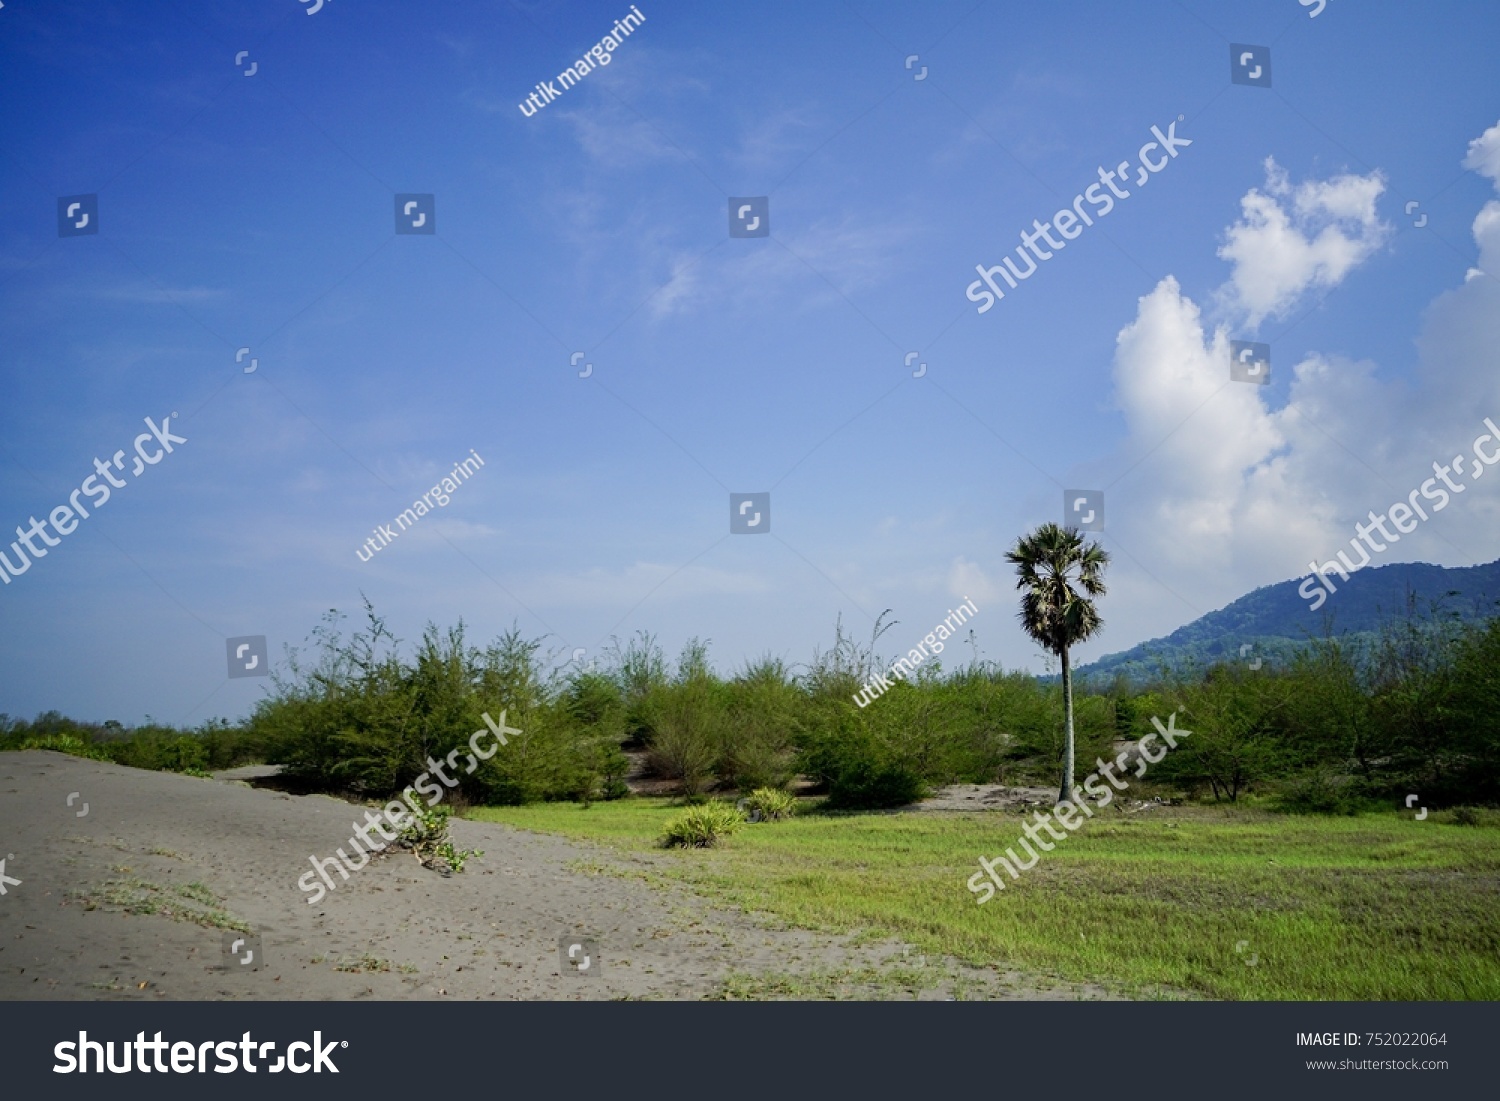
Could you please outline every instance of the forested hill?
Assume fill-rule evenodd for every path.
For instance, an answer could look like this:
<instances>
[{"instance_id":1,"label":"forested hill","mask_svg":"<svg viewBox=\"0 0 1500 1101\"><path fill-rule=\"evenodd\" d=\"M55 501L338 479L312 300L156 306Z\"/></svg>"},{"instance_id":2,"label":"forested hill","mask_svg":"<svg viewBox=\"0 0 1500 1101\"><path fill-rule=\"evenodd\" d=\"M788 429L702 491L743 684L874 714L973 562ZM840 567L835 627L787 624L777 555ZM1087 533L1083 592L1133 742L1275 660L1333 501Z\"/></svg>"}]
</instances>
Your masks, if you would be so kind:
<instances>
[{"instance_id":1,"label":"forested hill","mask_svg":"<svg viewBox=\"0 0 1500 1101\"><path fill-rule=\"evenodd\" d=\"M1357 571L1346 583L1335 573L1330 577L1337 590L1316 612L1309 611L1309 601L1298 594L1302 577L1262 587L1184 626L1169 635L1102 658L1078 670L1080 676L1096 683L1122 674L1134 681L1148 677L1164 665L1174 669L1242 658L1247 661L1285 656L1312 637L1323 637L1326 626L1336 637L1369 640L1384 624L1406 616L1409 607L1420 618L1436 613L1468 620L1486 619L1500 613L1500 561L1478 566L1449 568L1422 563L1399 563Z\"/></svg>"}]
</instances>

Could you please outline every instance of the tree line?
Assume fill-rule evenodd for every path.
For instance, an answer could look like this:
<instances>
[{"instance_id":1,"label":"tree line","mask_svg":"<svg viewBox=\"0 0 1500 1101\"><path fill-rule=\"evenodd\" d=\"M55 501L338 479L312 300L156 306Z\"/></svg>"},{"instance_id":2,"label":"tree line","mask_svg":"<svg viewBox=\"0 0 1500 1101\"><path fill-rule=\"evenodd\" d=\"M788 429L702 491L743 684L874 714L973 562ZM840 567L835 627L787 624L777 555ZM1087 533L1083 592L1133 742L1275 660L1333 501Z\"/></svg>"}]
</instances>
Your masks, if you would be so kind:
<instances>
[{"instance_id":1,"label":"tree line","mask_svg":"<svg viewBox=\"0 0 1500 1101\"><path fill-rule=\"evenodd\" d=\"M1056 786L1068 753L1065 686L976 659L948 669L935 660L862 709L851 698L883 661L876 654L882 626L858 643L838 623L832 645L798 668L769 655L725 674L712 667L708 643L691 639L672 661L649 633L614 643L592 666L558 665L541 640L511 630L484 646L470 644L464 626L430 627L408 653L369 604L355 629L334 612L273 673L269 693L241 724L216 720L192 730L78 722L52 712L29 722L0 716L0 748L55 748L139 767L198 773L252 761L282 764L286 782L310 789L383 799L467 743L486 713L521 731L463 782L463 800L491 804L619 798L630 770L668 780L683 799L770 787L823 793L831 808L898 807L950 782ZM1332 813L1398 803L1413 791L1429 806L1500 802L1500 619L1468 624L1414 615L1388 623L1376 647L1355 649L1334 637L1311 639L1291 657L1254 668L1236 661L1193 672L1165 671L1153 683L1082 688L1072 708L1077 767L1085 773L1172 713L1193 733L1149 773L1147 789L1205 801L1264 799L1290 810Z\"/></svg>"}]
</instances>

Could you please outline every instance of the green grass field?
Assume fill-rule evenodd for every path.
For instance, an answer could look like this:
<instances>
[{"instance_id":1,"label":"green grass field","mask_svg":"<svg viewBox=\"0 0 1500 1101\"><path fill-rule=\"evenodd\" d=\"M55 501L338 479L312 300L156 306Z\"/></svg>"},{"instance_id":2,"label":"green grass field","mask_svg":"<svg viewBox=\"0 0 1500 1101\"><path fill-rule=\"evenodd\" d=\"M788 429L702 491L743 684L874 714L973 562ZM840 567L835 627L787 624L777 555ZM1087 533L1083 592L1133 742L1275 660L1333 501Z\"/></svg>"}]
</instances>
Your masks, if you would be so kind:
<instances>
[{"instance_id":1,"label":"green grass field","mask_svg":"<svg viewBox=\"0 0 1500 1101\"><path fill-rule=\"evenodd\" d=\"M972 965L1025 969L1076 981L1091 980L1138 997L1156 988L1219 999L1500 1000L1500 824L1491 813L1477 826L1452 825L1436 812L1423 822L1400 814L1331 818L1286 816L1248 808L1166 807L1135 815L1101 813L982 907L965 886L981 855L993 857L1015 844L1023 819L1013 814L823 814L805 812L787 822L749 825L715 850L659 850L658 871L716 900L772 914L793 926L898 937L927 953L949 955ZM665 821L680 809L668 799L633 798L617 802L472 809L468 816L639 851L654 849Z\"/></svg>"}]
</instances>

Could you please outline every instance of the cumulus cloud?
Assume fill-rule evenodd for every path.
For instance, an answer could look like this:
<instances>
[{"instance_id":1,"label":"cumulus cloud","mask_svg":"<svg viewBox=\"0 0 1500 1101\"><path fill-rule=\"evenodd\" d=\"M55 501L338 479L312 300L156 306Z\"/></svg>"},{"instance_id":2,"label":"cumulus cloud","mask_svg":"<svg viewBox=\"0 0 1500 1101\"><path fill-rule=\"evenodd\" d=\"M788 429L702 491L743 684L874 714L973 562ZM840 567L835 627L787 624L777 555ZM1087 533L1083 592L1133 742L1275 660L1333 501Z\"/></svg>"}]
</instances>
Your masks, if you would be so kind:
<instances>
[{"instance_id":1,"label":"cumulus cloud","mask_svg":"<svg viewBox=\"0 0 1500 1101\"><path fill-rule=\"evenodd\" d=\"M1480 248L1480 265L1469 269L1466 280L1474 280L1500 270L1500 202L1491 200L1477 215L1472 227L1472 232ZM1491 180L1500 192L1500 121L1469 144L1463 166Z\"/></svg>"},{"instance_id":2,"label":"cumulus cloud","mask_svg":"<svg viewBox=\"0 0 1500 1101\"><path fill-rule=\"evenodd\" d=\"M1493 348L1500 343L1500 284L1489 278L1459 279L1432 303L1418 337L1419 363L1411 378L1383 378L1377 363L1321 352L1273 359L1278 376L1287 380L1284 405L1270 403L1283 390L1228 381L1228 327L1290 312L1311 293L1335 285L1378 249L1391 232L1374 211L1384 184L1379 172L1290 185L1283 172L1268 160L1266 189L1251 189L1219 255L1233 264L1230 280L1212 296L1226 311L1215 324L1170 276L1140 299L1136 316L1118 335L1114 366L1115 397L1129 431L1124 451L1098 474L1110 498L1110 529L1104 540L1121 552L1114 604L1137 636L1163 633L1192 613L1218 607L1251 588L1307 574L1310 560L1326 561L1351 539L1354 524L1402 499L1432 473L1432 463L1468 450L1486 415L1500 414L1500 378L1493 369ZM1404 538L1380 562L1424 560L1459 565L1493 558L1500 500L1483 481L1435 522ZM1500 202L1490 201L1473 224L1482 266L1500 264ZM1500 182L1499 125L1471 144L1464 165ZM973 576L955 562L953 578L973 585Z\"/></svg>"},{"instance_id":3,"label":"cumulus cloud","mask_svg":"<svg viewBox=\"0 0 1500 1101\"><path fill-rule=\"evenodd\" d=\"M1500 188L1500 122L1498 122L1470 143L1467 154L1463 162L1463 167L1475 171L1489 179Z\"/></svg>"},{"instance_id":4,"label":"cumulus cloud","mask_svg":"<svg viewBox=\"0 0 1500 1101\"><path fill-rule=\"evenodd\" d=\"M1115 367L1116 398L1128 424L1130 443L1123 458L1125 508L1112 508L1112 527L1126 531L1125 545L1183 581L1183 598L1192 603L1211 600L1212 587L1232 569L1254 562L1289 576L1297 568L1296 547L1319 541L1331 517L1292 456L1295 444L1306 444L1313 429L1307 412L1289 408L1275 414L1265 405L1262 388L1228 382L1229 345L1225 330L1206 331L1200 310L1170 276L1140 301L1137 317L1118 337ZM1333 376L1314 358L1295 367L1293 391L1317 409L1330 404L1319 395Z\"/></svg>"},{"instance_id":5,"label":"cumulus cloud","mask_svg":"<svg viewBox=\"0 0 1500 1101\"><path fill-rule=\"evenodd\" d=\"M1377 171L1365 176L1346 174L1324 181L1306 181L1293 188L1285 171L1267 157L1265 190L1251 189L1241 201L1241 219L1230 227L1218 255L1234 265L1230 280L1219 296L1220 304L1253 328L1266 318L1283 317L1309 288L1333 288L1388 240L1392 227L1379 219L1375 203L1386 187L1383 175Z\"/></svg>"}]
</instances>

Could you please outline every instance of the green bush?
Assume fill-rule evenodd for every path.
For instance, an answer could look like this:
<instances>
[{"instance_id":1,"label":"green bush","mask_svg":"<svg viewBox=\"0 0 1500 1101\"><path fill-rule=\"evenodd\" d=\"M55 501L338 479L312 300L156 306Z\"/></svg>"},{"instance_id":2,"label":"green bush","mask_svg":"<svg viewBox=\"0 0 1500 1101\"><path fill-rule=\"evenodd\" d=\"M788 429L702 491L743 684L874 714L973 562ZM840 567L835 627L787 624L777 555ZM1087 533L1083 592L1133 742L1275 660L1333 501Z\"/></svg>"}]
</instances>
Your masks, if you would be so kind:
<instances>
[{"instance_id":1,"label":"green bush","mask_svg":"<svg viewBox=\"0 0 1500 1101\"><path fill-rule=\"evenodd\" d=\"M203 775L208 775L209 757L205 744L197 736L158 726L134 730L130 738L103 743L111 759L121 765L143 769Z\"/></svg>"},{"instance_id":2,"label":"green bush","mask_svg":"<svg viewBox=\"0 0 1500 1101\"><path fill-rule=\"evenodd\" d=\"M21 738L19 743L11 748L22 750L49 750L92 759L106 761L113 759L105 746L89 742L74 734L48 734Z\"/></svg>"},{"instance_id":3,"label":"green bush","mask_svg":"<svg viewBox=\"0 0 1500 1101\"><path fill-rule=\"evenodd\" d=\"M455 847L448 832L452 810L445 806L427 807L419 803L404 826L400 829L394 844L412 851L425 867L460 873L468 859L484 854L478 850L460 850Z\"/></svg>"},{"instance_id":4,"label":"green bush","mask_svg":"<svg viewBox=\"0 0 1500 1101\"><path fill-rule=\"evenodd\" d=\"M709 787L722 754L721 736L731 726L723 685L707 665L707 645L695 639L685 644L673 681L650 688L642 701L641 714L649 730L648 739L651 763L660 774L678 780L682 796L695 799Z\"/></svg>"},{"instance_id":5,"label":"green bush","mask_svg":"<svg viewBox=\"0 0 1500 1101\"><path fill-rule=\"evenodd\" d=\"M1282 785L1276 802L1279 808L1289 813L1299 814L1354 815L1364 808L1364 802L1355 795L1353 785L1322 772L1314 772L1295 777Z\"/></svg>"},{"instance_id":6,"label":"green bush","mask_svg":"<svg viewBox=\"0 0 1500 1101\"><path fill-rule=\"evenodd\" d=\"M860 712L849 703L830 698L816 703L802 749L802 769L827 787L830 808L853 809L874 809L907 805L925 795L926 783L909 747L890 735L889 717L897 712L892 707L883 719L876 709L895 702L894 696L918 691L901 684Z\"/></svg>"},{"instance_id":7,"label":"green bush","mask_svg":"<svg viewBox=\"0 0 1500 1101\"><path fill-rule=\"evenodd\" d=\"M782 788L795 777L795 737L802 724L806 698L782 661L768 656L745 667L725 688L726 714L719 732L719 748L716 769L720 783L743 790L765 787Z\"/></svg>"},{"instance_id":8,"label":"green bush","mask_svg":"<svg viewBox=\"0 0 1500 1101\"><path fill-rule=\"evenodd\" d=\"M514 627L483 649L468 644L463 624L444 632L429 624L411 661L397 654L398 642L366 602L366 625L346 637L338 613L330 613L315 631L310 655L293 650L283 669L273 671L274 695L259 704L251 723L252 735L266 746L267 760L284 765L287 777L311 789L385 798L451 758L462 796L473 803L516 804L543 800L609 798L625 794L623 779L628 763L619 751L624 712L608 679L595 676L568 682L545 671L540 641L526 639ZM485 728L484 714L498 721L503 711L507 727L520 731L469 772L470 736Z\"/></svg>"},{"instance_id":9,"label":"green bush","mask_svg":"<svg viewBox=\"0 0 1500 1101\"><path fill-rule=\"evenodd\" d=\"M735 807L721 802L709 802L689 809L665 823L663 842L664 847L712 847L741 828L746 822L745 815Z\"/></svg>"},{"instance_id":10,"label":"green bush","mask_svg":"<svg viewBox=\"0 0 1500 1101\"><path fill-rule=\"evenodd\" d=\"M743 811L753 819L758 814L760 821L775 821L791 817L795 811L796 799L789 793L779 789L762 787L754 790L743 801Z\"/></svg>"},{"instance_id":11,"label":"green bush","mask_svg":"<svg viewBox=\"0 0 1500 1101\"><path fill-rule=\"evenodd\" d=\"M859 760L852 763L833 778L829 786L828 807L836 809L879 809L906 806L917 802L926 795L926 786L919 775L899 764L879 764L866 760Z\"/></svg>"},{"instance_id":12,"label":"green bush","mask_svg":"<svg viewBox=\"0 0 1500 1101\"><path fill-rule=\"evenodd\" d=\"M31 723L17 722L0 714L0 749L45 749L146 770L169 771L206 778L212 771L262 759L256 741L223 719L210 720L197 729L187 730L150 723L130 729L113 720L100 724L77 722L50 711Z\"/></svg>"}]
</instances>

